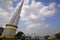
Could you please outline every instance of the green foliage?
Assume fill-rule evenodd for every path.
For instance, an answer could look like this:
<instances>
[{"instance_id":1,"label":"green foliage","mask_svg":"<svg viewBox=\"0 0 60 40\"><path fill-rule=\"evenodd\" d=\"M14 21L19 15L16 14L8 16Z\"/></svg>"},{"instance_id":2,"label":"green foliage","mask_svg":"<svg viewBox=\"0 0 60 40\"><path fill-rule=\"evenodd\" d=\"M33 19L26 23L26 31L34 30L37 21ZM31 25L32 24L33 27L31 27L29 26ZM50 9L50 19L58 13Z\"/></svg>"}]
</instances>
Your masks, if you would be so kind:
<instances>
[{"instance_id":1,"label":"green foliage","mask_svg":"<svg viewBox=\"0 0 60 40\"><path fill-rule=\"evenodd\" d=\"M56 38L60 38L60 33L58 33L56 34L55 35Z\"/></svg>"},{"instance_id":2,"label":"green foliage","mask_svg":"<svg viewBox=\"0 0 60 40\"><path fill-rule=\"evenodd\" d=\"M46 35L44 38L47 40L56 40L55 37L49 36L51 35Z\"/></svg>"},{"instance_id":3,"label":"green foliage","mask_svg":"<svg viewBox=\"0 0 60 40\"><path fill-rule=\"evenodd\" d=\"M46 39L48 39L49 35L47 35L43 37Z\"/></svg>"},{"instance_id":4,"label":"green foliage","mask_svg":"<svg viewBox=\"0 0 60 40\"><path fill-rule=\"evenodd\" d=\"M18 32L15 36L15 37L19 38L23 37L21 36L25 34L24 33L20 31L21 32Z\"/></svg>"}]
</instances>

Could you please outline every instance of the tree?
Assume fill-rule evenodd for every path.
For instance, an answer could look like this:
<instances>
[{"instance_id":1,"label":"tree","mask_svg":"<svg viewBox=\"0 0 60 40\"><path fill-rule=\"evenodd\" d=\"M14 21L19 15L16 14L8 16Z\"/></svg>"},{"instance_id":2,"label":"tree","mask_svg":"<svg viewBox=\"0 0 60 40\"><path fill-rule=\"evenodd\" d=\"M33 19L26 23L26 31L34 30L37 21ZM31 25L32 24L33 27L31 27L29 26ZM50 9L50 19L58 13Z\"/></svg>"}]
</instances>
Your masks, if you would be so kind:
<instances>
[{"instance_id":1,"label":"tree","mask_svg":"<svg viewBox=\"0 0 60 40\"><path fill-rule=\"evenodd\" d=\"M44 36L45 39L49 39L47 38L51 35L48 35Z\"/></svg>"},{"instance_id":2,"label":"tree","mask_svg":"<svg viewBox=\"0 0 60 40\"><path fill-rule=\"evenodd\" d=\"M58 34L55 34L55 36L58 40L60 37L60 33L56 33Z\"/></svg>"},{"instance_id":3,"label":"tree","mask_svg":"<svg viewBox=\"0 0 60 40\"><path fill-rule=\"evenodd\" d=\"M19 31L21 32L18 32L15 36L16 38L20 38L20 39L24 36L25 36L23 32Z\"/></svg>"},{"instance_id":4,"label":"tree","mask_svg":"<svg viewBox=\"0 0 60 40\"><path fill-rule=\"evenodd\" d=\"M47 40L57 40L55 38L50 35L46 35L44 38Z\"/></svg>"}]
</instances>

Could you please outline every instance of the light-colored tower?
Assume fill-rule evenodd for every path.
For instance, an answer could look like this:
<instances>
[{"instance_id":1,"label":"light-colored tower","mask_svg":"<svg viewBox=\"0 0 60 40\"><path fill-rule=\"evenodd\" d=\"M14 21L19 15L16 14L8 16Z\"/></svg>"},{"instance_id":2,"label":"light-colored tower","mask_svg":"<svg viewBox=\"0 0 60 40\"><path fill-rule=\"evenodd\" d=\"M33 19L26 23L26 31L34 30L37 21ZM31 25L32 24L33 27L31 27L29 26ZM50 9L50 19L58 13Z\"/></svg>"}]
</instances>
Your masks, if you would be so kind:
<instances>
[{"instance_id":1,"label":"light-colored tower","mask_svg":"<svg viewBox=\"0 0 60 40\"><path fill-rule=\"evenodd\" d=\"M18 25L17 27L19 19L22 8L22 6L24 2L24 0L23 0L19 7L17 9L15 13L8 24L6 24L6 28L4 30L2 34L3 37L8 38L14 38L16 34L16 29L17 31Z\"/></svg>"}]
</instances>

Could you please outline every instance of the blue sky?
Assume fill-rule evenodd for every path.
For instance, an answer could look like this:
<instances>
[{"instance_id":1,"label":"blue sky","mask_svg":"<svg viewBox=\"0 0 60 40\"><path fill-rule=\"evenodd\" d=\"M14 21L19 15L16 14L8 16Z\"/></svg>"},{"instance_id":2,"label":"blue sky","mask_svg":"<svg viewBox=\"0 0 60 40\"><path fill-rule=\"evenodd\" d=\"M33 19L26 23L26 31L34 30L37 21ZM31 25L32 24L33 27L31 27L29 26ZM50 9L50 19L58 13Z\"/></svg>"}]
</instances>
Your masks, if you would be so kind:
<instances>
[{"instance_id":1,"label":"blue sky","mask_svg":"<svg viewBox=\"0 0 60 40\"><path fill-rule=\"evenodd\" d=\"M58 32L60 32L59 29L60 31L60 0L24 0L25 2L24 3L20 17L19 23L18 26L18 28L19 26L18 31L22 31L26 34L34 34L32 33L41 34L50 34ZM6 1L2 0L0 2L0 24L4 24L4 25L9 22L9 21L11 18L13 14L13 11L17 8L15 7L19 7L17 6L20 2L21 4L21 0L15 0L9 1L11 0Z\"/></svg>"}]
</instances>

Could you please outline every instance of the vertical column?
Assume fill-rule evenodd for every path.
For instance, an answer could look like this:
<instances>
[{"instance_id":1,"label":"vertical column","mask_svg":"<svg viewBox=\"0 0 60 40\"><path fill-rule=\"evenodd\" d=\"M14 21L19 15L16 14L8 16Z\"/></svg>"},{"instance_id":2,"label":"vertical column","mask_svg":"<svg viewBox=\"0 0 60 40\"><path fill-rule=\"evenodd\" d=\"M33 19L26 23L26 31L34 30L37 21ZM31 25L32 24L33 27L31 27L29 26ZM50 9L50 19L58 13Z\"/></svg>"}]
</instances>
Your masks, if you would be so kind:
<instances>
[{"instance_id":1,"label":"vertical column","mask_svg":"<svg viewBox=\"0 0 60 40\"><path fill-rule=\"evenodd\" d=\"M6 24L6 27L3 32L2 35L3 36L6 38L14 38L15 37L16 29L18 28L17 24L18 26L18 23L20 16L21 11L24 0L23 0L21 4L18 8L13 16L8 24Z\"/></svg>"}]
</instances>

